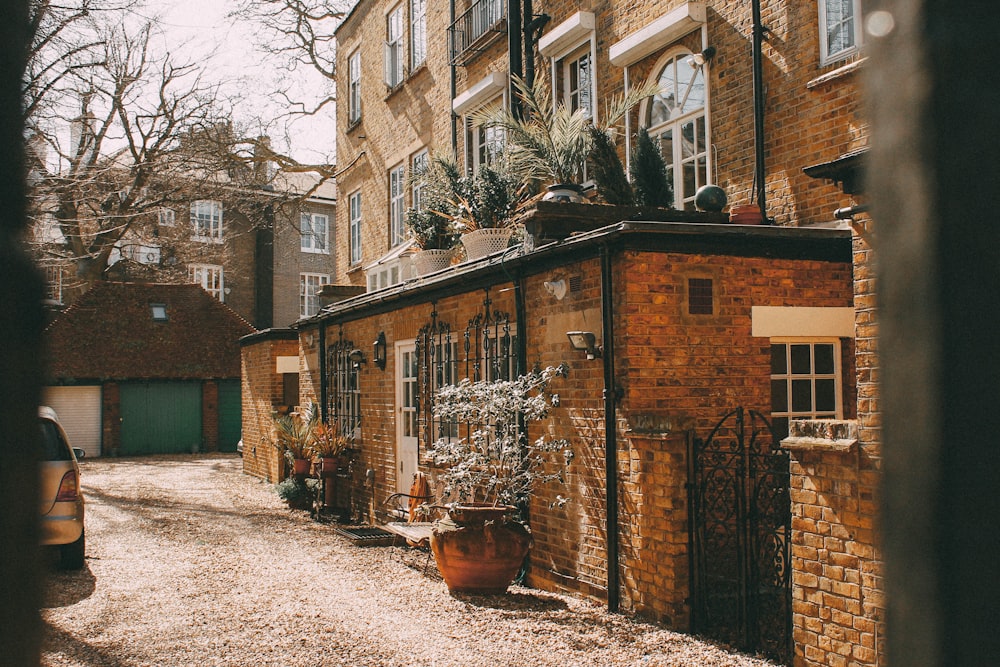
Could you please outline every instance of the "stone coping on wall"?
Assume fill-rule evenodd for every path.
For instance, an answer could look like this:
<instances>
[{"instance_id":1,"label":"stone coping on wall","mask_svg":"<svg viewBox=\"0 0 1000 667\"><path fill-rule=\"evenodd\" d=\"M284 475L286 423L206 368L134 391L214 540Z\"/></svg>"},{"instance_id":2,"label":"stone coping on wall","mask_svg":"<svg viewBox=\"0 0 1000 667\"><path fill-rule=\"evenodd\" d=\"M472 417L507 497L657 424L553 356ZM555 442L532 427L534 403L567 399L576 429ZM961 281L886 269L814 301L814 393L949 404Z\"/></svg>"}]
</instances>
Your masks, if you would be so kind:
<instances>
[{"instance_id":1,"label":"stone coping on wall","mask_svg":"<svg viewBox=\"0 0 1000 667\"><path fill-rule=\"evenodd\" d=\"M858 444L858 426L856 420L838 420L816 419L814 420L791 420L789 424L789 436L781 441L781 448L792 451L810 451L849 452Z\"/></svg>"}]
</instances>

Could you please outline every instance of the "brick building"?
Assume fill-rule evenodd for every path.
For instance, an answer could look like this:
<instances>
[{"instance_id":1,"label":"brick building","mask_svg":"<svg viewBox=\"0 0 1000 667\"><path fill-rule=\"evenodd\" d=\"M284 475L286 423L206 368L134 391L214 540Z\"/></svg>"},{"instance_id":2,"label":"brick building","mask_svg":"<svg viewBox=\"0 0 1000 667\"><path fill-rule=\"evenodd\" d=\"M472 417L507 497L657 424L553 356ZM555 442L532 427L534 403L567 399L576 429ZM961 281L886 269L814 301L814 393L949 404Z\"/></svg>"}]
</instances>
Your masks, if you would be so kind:
<instances>
[{"instance_id":1,"label":"brick building","mask_svg":"<svg viewBox=\"0 0 1000 667\"><path fill-rule=\"evenodd\" d=\"M330 416L358 407L362 468L374 471L374 486L355 486L363 504L407 487L410 473L420 466L419 442L407 442L400 430L407 407L399 404L407 362L420 361L419 342L442 321L455 331L499 308L523 345L523 364L568 362L572 369L554 425L585 452L573 475L577 499L564 513L533 507L535 541L529 581L545 587L582 592L685 629L690 628L776 655L795 665L875 665L882 659L881 563L874 528L881 457L875 340L877 327L867 219L859 194L868 136L856 79L864 64L859 3L852 0L729 2L659 1L628 6L487 0L448 7L411 0L361 0L337 30L341 99L338 111L339 190L347 201L337 213L336 282L373 292L331 306L300 328L301 400L320 399ZM525 255L513 249L483 264L465 263L431 279L407 279L400 211L414 202L404 177L430 153L454 154L466 170L475 171L495 136L469 119L478 108L511 102L510 74L543 77L557 100L600 119L608 99L639 83L658 82L665 91L637 106L624 121L622 155L627 161L635 132L645 126L658 143L672 173L676 211L633 223L635 211L620 211L619 223L596 230L605 213L538 206L527 218L528 229L553 216L590 231L549 245L544 238ZM714 563L704 541L731 530L730 524L711 525L707 460L714 442L745 433L752 456L754 410L788 433L788 492L769 499L779 511L790 512L787 604L775 615L763 612L768 600L728 602L733 618L717 618L710 612ZM723 218L688 216L696 189L709 182L724 188L730 205L757 203L768 225L727 227ZM591 330L605 349L600 361L568 356L566 331ZM396 285L372 279L372 267L400 262ZM371 364L371 341L384 339L388 350L384 372ZM353 347L365 351L369 364L356 369L343 359ZM738 584L719 576L724 595ZM749 626L749 615L771 624L766 628ZM760 489L785 487L769 477ZM609 409L602 391L618 399ZM336 387L357 387L345 397ZM695 304L701 289L712 295Z\"/></svg>"}]
</instances>

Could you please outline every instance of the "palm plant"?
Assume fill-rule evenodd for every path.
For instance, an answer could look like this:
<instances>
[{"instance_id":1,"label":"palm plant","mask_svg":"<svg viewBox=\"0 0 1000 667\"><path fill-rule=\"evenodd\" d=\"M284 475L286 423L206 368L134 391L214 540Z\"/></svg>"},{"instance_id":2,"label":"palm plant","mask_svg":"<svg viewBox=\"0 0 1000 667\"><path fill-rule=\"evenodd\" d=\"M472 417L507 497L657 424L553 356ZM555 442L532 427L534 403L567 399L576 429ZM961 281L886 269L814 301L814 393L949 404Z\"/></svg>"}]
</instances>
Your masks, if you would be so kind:
<instances>
[{"instance_id":1,"label":"palm plant","mask_svg":"<svg viewBox=\"0 0 1000 667\"><path fill-rule=\"evenodd\" d=\"M312 456L317 430L321 424L318 407L315 403L311 403L299 413L284 414L274 417L274 446L289 459L307 459Z\"/></svg>"},{"instance_id":2,"label":"palm plant","mask_svg":"<svg viewBox=\"0 0 1000 667\"><path fill-rule=\"evenodd\" d=\"M553 184L572 183L578 178L592 147L591 120L585 109L571 110L560 102L553 107L547 85L538 77L530 86L521 78L513 75L512 83L523 108L523 115L516 115L505 108L487 108L471 115L473 122L497 127L505 132L507 151L513 172L525 180L541 180ZM631 89L626 95L613 98L606 110L603 127L611 127L618 123L633 106L659 90L658 85L646 85Z\"/></svg>"}]
</instances>

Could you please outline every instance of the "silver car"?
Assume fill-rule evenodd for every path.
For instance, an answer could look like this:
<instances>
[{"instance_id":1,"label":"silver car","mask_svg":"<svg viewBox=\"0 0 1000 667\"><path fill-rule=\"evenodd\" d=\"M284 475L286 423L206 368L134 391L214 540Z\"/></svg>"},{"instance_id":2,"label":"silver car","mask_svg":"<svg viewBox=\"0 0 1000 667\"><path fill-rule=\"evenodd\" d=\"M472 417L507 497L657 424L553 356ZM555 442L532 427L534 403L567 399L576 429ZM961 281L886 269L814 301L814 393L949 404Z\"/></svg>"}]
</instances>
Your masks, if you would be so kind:
<instances>
[{"instance_id":1,"label":"silver car","mask_svg":"<svg viewBox=\"0 0 1000 667\"><path fill-rule=\"evenodd\" d=\"M80 470L78 459L84 456L83 450L72 448L54 410L43 406L38 409L42 448L40 465L41 543L45 545L55 545L59 547L61 568L78 569L83 568L85 555L84 500L80 484Z\"/></svg>"}]
</instances>

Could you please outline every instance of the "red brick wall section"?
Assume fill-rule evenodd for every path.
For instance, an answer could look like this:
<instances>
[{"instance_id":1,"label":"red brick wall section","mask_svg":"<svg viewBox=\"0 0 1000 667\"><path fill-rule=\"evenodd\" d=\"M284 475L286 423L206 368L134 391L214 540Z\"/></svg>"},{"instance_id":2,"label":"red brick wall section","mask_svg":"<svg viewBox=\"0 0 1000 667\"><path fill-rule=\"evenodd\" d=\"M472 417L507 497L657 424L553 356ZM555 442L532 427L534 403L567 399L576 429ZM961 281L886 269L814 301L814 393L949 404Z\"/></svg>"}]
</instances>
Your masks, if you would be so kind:
<instances>
[{"instance_id":1,"label":"red brick wall section","mask_svg":"<svg viewBox=\"0 0 1000 667\"><path fill-rule=\"evenodd\" d=\"M281 356L298 356L299 350L298 342L294 340L265 340L241 347L242 357L242 411L243 467L244 473L258 477L269 482L278 482L283 472L284 466L272 444L272 414L283 398L283 387L282 376L276 373L276 357Z\"/></svg>"},{"instance_id":2,"label":"red brick wall section","mask_svg":"<svg viewBox=\"0 0 1000 667\"><path fill-rule=\"evenodd\" d=\"M106 455L117 456L120 450L121 442L121 421L119 385L114 382L106 382L102 388L102 453Z\"/></svg>"},{"instance_id":3,"label":"red brick wall section","mask_svg":"<svg viewBox=\"0 0 1000 667\"><path fill-rule=\"evenodd\" d=\"M219 420L218 397L218 385L216 381L207 380L202 383L202 450L208 452L214 452L218 450L218 432Z\"/></svg>"},{"instance_id":4,"label":"red brick wall section","mask_svg":"<svg viewBox=\"0 0 1000 667\"><path fill-rule=\"evenodd\" d=\"M876 345L878 327L872 252L870 244L870 220L858 221L854 238L857 405L857 444L851 452L837 453L813 449L792 451L791 482L792 516L793 629L796 667L858 667L884 664L884 635L885 611L882 576L882 559L877 537L878 490L881 478L881 433L877 386L879 366Z\"/></svg>"}]
</instances>

